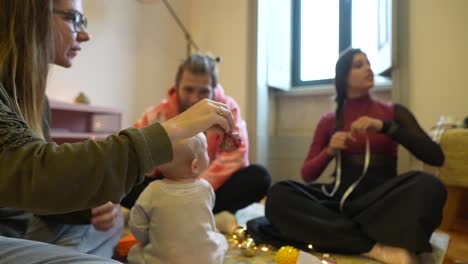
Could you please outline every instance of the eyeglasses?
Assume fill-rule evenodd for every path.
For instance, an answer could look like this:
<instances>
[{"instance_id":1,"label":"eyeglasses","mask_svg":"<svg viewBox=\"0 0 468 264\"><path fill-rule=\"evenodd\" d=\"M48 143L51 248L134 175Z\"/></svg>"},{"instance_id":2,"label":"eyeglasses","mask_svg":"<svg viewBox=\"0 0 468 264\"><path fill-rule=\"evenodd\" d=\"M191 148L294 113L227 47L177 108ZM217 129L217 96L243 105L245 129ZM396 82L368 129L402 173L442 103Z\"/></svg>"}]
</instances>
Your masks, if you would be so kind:
<instances>
[{"instance_id":1,"label":"eyeglasses","mask_svg":"<svg viewBox=\"0 0 468 264\"><path fill-rule=\"evenodd\" d=\"M63 15L68 18L73 22L74 32L77 33L84 31L84 29L86 29L88 22L87 18L82 14L79 12L74 10L66 11L61 10L53 9L53 13Z\"/></svg>"}]
</instances>

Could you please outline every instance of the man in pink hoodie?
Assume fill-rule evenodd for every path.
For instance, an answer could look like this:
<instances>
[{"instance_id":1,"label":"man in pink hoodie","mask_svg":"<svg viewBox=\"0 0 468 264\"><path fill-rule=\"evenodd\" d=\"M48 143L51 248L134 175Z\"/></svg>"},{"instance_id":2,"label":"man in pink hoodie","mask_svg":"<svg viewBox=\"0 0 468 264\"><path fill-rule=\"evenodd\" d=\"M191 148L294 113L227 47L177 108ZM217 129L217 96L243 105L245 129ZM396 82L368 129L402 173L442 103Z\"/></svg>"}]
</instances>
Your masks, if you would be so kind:
<instances>
[{"instance_id":1,"label":"man in pink hoodie","mask_svg":"<svg viewBox=\"0 0 468 264\"><path fill-rule=\"evenodd\" d=\"M230 108L234 116L238 133L241 139L241 145L233 152L223 152L221 146L224 136L224 130L215 128L211 128L205 132L208 144L208 152L210 160L210 166L200 177L206 179L214 188L216 195L215 206L213 210L215 214L222 211L228 211L234 214L237 210L262 199L266 194L271 182L271 177L268 171L260 165L249 164L248 155L248 135L245 121L241 117L239 106L234 99L224 94L224 90L218 82L218 71L215 59L196 52L188 57L179 67L176 77L174 86L169 89L167 98L158 104L146 110L134 126L140 128L156 122L162 122L177 115L196 103L205 98L224 103ZM142 190L153 180L163 177L157 170L148 176L144 183L137 187L123 200L122 204L127 207L131 207Z\"/></svg>"}]
</instances>

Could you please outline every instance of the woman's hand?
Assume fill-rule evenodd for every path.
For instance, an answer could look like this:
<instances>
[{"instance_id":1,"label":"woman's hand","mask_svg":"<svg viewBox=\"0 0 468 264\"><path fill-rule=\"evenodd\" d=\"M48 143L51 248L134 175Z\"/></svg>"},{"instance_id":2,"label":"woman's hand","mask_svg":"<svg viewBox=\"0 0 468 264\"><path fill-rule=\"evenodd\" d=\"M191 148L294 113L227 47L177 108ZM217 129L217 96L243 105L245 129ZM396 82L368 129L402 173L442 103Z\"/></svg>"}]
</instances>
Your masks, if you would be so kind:
<instances>
[{"instance_id":1,"label":"woman's hand","mask_svg":"<svg viewBox=\"0 0 468 264\"><path fill-rule=\"evenodd\" d=\"M95 229L99 231L106 231L112 228L115 224L115 219L116 219L118 215L119 205L114 204L111 202L109 202L105 204L98 207L94 208L91 210L92 216L91 222Z\"/></svg>"},{"instance_id":2,"label":"woman's hand","mask_svg":"<svg viewBox=\"0 0 468 264\"><path fill-rule=\"evenodd\" d=\"M354 136L361 134L364 134L370 131L377 132L382 130L383 125L383 121L379 120L380 119L371 118L367 116L363 116L352 123L350 129L351 134Z\"/></svg>"},{"instance_id":3,"label":"woman's hand","mask_svg":"<svg viewBox=\"0 0 468 264\"><path fill-rule=\"evenodd\" d=\"M327 153L332 156L336 155L336 153L340 150L346 149L348 147L349 143L355 141L355 139L350 132L345 132L341 131L339 132L335 132L331 138L330 141L329 145L327 149Z\"/></svg>"},{"instance_id":4,"label":"woman's hand","mask_svg":"<svg viewBox=\"0 0 468 264\"><path fill-rule=\"evenodd\" d=\"M235 124L231 110L224 104L207 99L203 99L182 113L160 124L165 128L172 142L176 142L182 139L190 137L202 132L215 125L219 125L226 133L233 131L235 127Z\"/></svg>"}]
</instances>

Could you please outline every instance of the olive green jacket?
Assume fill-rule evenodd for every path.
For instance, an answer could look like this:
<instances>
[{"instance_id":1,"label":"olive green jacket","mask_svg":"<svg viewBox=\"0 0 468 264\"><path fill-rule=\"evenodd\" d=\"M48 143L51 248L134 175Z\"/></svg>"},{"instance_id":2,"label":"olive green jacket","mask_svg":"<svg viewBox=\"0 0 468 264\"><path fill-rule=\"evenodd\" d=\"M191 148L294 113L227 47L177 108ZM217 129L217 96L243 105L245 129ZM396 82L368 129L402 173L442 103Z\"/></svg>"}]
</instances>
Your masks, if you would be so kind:
<instances>
[{"instance_id":1,"label":"olive green jacket","mask_svg":"<svg viewBox=\"0 0 468 264\"><path fill-rule=\"evenodd\" d=\"M121 199L133 186L141 181L145 172L153 171L154 167L172 159L172 148L170 140L166 132L160 124L155 124L141 129L129 128L121 131L119 135L111 136L104 140L98 141L88 140L82 143L65 144L59 145L47 142L33 133L26 123L20 118L6 90L0 84L0 207L18 208L41 214L57 214L80 211L98 206L110 201L117 204Z\"/></svg>"}]
</instances>

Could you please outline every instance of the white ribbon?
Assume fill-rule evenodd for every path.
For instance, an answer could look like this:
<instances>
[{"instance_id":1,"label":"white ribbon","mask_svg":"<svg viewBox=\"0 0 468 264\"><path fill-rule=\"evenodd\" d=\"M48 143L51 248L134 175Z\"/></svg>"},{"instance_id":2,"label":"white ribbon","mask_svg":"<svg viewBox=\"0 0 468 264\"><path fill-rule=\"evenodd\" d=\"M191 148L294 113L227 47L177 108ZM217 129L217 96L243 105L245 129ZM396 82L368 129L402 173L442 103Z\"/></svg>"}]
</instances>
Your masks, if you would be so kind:
<instances>
[{"instance_id":1,"label":"white ribbon","mask_svg":"<svg viewBox=\"0 0 468 264\"><path fill-rule=\"evenodd\" d=\"M357 186L362 180L365 176L367 172L370 162L370 145L368 137L366 137L366 147L365 160L364 167L362 173L358 179L350 185L341 198L340 203L340 210L342 211L343 210L343 206L345 201L354 190ZM329 197L333 197L339 188L339 187L341 183L341 172L342 174L341 165L341 152L340 150L337 154L337 161L336 178L334 186L332 191L330 193L325 187L325 185L322 185L322 191L325 195Z\"/></svg>"}]
</instances>

